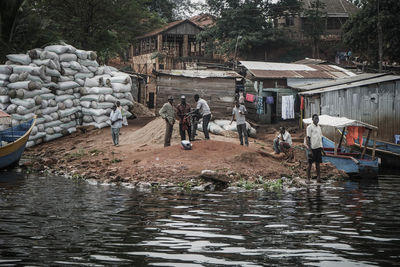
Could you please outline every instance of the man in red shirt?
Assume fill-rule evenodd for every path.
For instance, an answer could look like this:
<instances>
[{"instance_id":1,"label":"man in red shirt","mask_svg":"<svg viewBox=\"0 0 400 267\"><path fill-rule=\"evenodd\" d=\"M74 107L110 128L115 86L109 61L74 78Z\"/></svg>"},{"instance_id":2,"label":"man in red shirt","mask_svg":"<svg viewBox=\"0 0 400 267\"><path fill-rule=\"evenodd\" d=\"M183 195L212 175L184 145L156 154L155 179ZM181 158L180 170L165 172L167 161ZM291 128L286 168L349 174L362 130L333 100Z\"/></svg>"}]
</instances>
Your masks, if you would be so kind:
<instances>
[{"instance_id":1,"label":"man in red shirt","mask_svg":"<svg viewBox=\"0 0 400 267\"><path fill-rule=\"evenodd\" d=\"M190 123L188 119L189 118L185 118L185 115L191 111L191 109L190 105L186 103L186 99L184 95L182 95L181 98L181 103L176 107L177 111L176 114L179 120L179 128L180 132L181 140L186 140L186 130L188 133L188 137L190 140L191 132Z\"/></svg>"}]
</instances>

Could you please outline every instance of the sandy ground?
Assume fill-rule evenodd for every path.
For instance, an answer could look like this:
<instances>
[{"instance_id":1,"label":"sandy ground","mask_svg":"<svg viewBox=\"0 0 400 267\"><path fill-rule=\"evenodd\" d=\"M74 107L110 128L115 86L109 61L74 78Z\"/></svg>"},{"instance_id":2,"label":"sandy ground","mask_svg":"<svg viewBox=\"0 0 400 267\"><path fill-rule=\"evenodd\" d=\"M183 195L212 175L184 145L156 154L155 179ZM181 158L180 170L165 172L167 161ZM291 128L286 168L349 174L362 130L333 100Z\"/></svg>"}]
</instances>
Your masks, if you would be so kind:
<instances>
[{"instance_id":1,"label":"sandy ground","mask_svg":"<svg viewBox=\"0 0 400 267\"><path fill-rule=\"evenodd\" d=\"M165 125L163 120L159 118L138 118L129 121L129 126L121 128L120 146L116 147L112 144L110 128L100 129L91 129L85 132L79 131L69 136L28 149L23 155L29 159L26 164L30 169L39 170L50 169L77 177L92 178L108 182L145 182L167 184L173 184L182 183L194 178L198 178L203 170L212 170L226 177L231 182L239 181L244 179L254 181L261 177L271 179L284 177L306 177L306 163L304 151L302 147L303 137L303 131L299 131L295 126L291 128L295 158L294 160L287 160L284 154L274 155L272 147L272 141L275 136L275 130L271 127L258 129L257 139L250 138L250 147L239 146L239 139L223 136L211 135L211 140L203 140L203 135L200 131L196 141L192 142L193 146L192 150L183 150L180 145L180 140L177 122L175 125L171 147L163 148ZM322 178L344 175L331 165L322 164Z\"/></svg>"}]
</instances>

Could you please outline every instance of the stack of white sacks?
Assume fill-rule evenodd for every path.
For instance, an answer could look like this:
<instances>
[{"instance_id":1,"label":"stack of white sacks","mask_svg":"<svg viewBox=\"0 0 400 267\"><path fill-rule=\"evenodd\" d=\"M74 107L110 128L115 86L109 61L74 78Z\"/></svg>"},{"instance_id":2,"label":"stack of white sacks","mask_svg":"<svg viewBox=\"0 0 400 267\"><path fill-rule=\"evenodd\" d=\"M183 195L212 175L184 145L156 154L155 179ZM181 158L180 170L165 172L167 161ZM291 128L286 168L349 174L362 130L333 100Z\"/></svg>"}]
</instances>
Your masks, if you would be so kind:
<instances>
[{"instance_id":1,"label":"stack of white sacks","mask_svg":"<svg viewBox=\"0 0 400 267\"><path fill-rule=\"evenodd\" d=\"M47 46L43 49L34 49L25 54L16 54L8 55L6 65L0 65L0 108L13 116L13 125L32 119L36 114L38 119L29 139L27 147L52 140L76 131L76 125L94 125L99 129L110 125L109 116L112 105L118 100L126 111L133 105L131 91L132 84L129 75L119 72L114 68L106 66L99 66L96 60L96 52L79 50L72 46L64 44ZM124 114L130 116L129 111Z\"/></svg>"}]
</instances>

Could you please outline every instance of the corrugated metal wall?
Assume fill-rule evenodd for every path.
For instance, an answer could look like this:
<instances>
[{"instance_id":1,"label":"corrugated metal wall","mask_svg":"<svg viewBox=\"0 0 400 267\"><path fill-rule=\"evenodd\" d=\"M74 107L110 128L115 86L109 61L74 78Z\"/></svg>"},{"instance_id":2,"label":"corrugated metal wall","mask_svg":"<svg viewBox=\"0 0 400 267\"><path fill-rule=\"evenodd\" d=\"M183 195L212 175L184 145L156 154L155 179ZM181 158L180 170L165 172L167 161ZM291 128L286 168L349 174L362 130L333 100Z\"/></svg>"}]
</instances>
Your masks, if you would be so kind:
<instances>
[{"instance_id":1,"label":"corrugated metal wall","mask_svg":"<svg viewBox=\"0 0 400 267\"><path fill-rule=\"evenodd\" d=\"M328 92L325 92L320 95L321 101L321 114L325 114L333 116L341 116L362 121L374 125L378 127L378 139L394 142L394 134L400 134L400 81L392 81L383 83ZM310 114L311 105L307 104L310 102L310 97L307 97L306 107L307 107L306 115Z\"/></svg>"}]
</instances>

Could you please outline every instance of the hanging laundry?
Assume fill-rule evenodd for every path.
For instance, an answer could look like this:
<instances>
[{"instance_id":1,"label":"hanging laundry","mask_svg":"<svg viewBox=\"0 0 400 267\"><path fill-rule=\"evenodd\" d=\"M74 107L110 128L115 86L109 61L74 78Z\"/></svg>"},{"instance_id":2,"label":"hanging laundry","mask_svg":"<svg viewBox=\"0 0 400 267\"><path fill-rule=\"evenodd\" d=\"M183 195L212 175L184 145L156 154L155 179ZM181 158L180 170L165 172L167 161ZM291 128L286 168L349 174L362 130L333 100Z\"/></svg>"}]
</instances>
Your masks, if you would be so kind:
<instances>
[{"instance_id":1,"label":"hanging laundry","mask_svg":"<svg viewBox=\"0 0 400 267\"><path fill-rule=\"evenodd\" d=\"M254 102L255 98L255 95L247 93L246 96L246 101L250 102Z\"/></svg>"},{"instance_id":2,"label":"hanging laundry","mask_svg":"<svg viewBox=\"0 0 400 267\"><path fill-rule=\"evenodd\" d=\"M305 97L301 96L300 101L300 110L303 110L304 108L304 98Z\"/></svg>"},{"instance_id":3,"label":"hanging laundry","mask_svg":"<svg viewBox=\"0 0 400 267\"><path fill-rule=\"evenodd\" d=\"M286 96L282 96L282 119L286 120L289 119L294 119L294 99L293 95L290 95Z\"/></svg>"},{"instance_id":4,"label":"hanging laundry","mask_svg":"<svg viewBox=\"0 0 400 267\"><path fill-rule=\"evenodd\" d=\"M266 104L274 104L274 97L272 96L267 96L266 99Z\"/></svg>"},{"instance_id":5,"label":"hanging laundry","mask_svg":"<svg viewBox=\"0 0 400 267\"><path fill-rule=\"evenodd\" d=\"M359 144L363 144L363 134L365 130L365 128L361 126L350 126L348 127L347 128L347 133L346 137L347 145L354 145L356 140L360 141L359 142Z\"/></svg>"},{"instance_id":6,"label":"hanging laundry","mask_svg":"<svg viewBox=\"0 0 400 267\"><path fill-rule=\"evenodd\" d=\"M355 144L355 142L354 140L358 138L358 131L357 127L353 126L348 126L347 128L347 132L346 139L347 145L349 145L350 146Z\"/></svg>"},{"instance_id":7,"label":"hanging laundry","mask_svg":"<svg viewBox=\"0 0 400 267\"><path fill-rule=\"evenodd\" d=\"M264 114L263 98L264 97L258 97L257 106L257 114Z\"/></svg>"}]
</instances>

